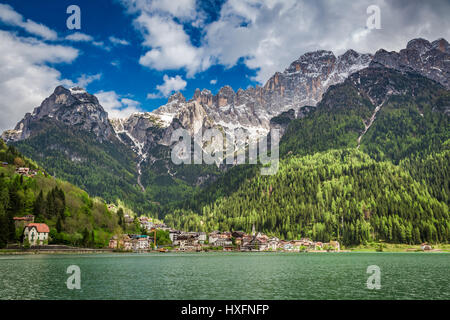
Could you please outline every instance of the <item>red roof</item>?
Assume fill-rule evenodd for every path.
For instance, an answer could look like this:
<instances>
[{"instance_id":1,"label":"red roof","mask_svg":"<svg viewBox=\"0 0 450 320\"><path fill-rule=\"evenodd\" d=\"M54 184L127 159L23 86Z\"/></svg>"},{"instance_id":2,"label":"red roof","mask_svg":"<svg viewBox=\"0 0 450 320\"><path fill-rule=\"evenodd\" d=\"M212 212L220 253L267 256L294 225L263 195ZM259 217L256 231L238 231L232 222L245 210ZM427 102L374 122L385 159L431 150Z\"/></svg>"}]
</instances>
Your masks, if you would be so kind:
<instances>
[{"instance_id":1,"label":"red roof","mask_svg":"<svg viewBox=\"0 0 450 320\"><path fill-rule=\"evenodd\" d=\"M48 225L47 225L44 223L31 223L26 226L26 227L30 228L35 227L39 233L43 232L44 233L49 233L50 230L49 229Z\"/></svg>"},{"instance_id":2,"label":"red roof","mask_svg":"<svg viewBox=\"0 0 450 320\"><path fill-rule=\"evenodd\" d=\"M32 215L25 215L27 216L19 217L13 217L13 220L19 220L17 221L24 220L31 220L35 217Z\"/></svg>"}]
</instances>

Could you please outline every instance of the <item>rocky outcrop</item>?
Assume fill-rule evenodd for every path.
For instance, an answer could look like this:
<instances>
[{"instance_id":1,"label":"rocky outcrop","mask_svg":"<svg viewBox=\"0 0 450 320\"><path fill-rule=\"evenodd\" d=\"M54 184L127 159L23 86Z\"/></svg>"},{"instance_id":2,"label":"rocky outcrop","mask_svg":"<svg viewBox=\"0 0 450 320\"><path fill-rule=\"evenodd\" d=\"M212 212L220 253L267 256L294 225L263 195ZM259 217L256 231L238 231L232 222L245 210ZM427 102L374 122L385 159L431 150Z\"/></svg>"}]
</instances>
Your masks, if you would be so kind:
<instances>
[{"instance_id":1,"label":"rocky outcrop","mask_svg":"<svg viewBox=\"0 0 450 320\"><path fill-rule=\"evenodd\" d=\"M440 83L448 89L450 89L450 47L448 42L444 39L440 39L430 42L424 39L414 39L408 42L407 47L399 52L389 52L383 49L377 51L370 66L375 67L383 66L405 72L415 72Z\"/></svg>"},{"instance_id":2,"label":"rocky outcrop","mask_svg":"<svg viewBox=\"0 0 450 320\"><path fill-rule=\"evenodd\" d=\"M300 109L307 105L314 106L320 99L329 86L342 82L352 73L368 66L372 58L371 54L360 54L352 50L350 50L337 58L331 51L318 51L305 54L295 61L283 72L278 72L271 77L263 87L258 86L244 90L240 89L236 92L229 86L223 86L215 96L207 89L197 89L191 99L187 101L181 93L175 93L168 99L168 103L152 112L134 115L130 117L142 117L144 122L148 120L150 116L154 116L163 128L168 128L166 133L163 133L160 142L166 145L170 142L167 132L172 132L173 130L172 122L185 128L193 135L201 129L214 127L221 128L226 132L231 132L238 128L242 128L252 140L267 135L271 127L271 119L291 109L296 114L300 113L304 116L311 108ZM129 134L142 143L146 143L144 129L135 134L136 130L128 130ZM131 121L124 119L127 123Z\"/></svg>"},{"instance_id":3,"label":"rocky outcrop","mask_svg":"<svg viewBox=\"0 0 450 320\"><path fill-rule=\"evenodd\" d=\"M180 92L170 96L167 103L152 112L136 113L125 119L107 119L107 115L94 96L79 88L66 89L61 86L31 114L27 114L14 130L7 131L1 136L7 141L16 141L30 137L30 123L45 117L53 118L67 124L92 132L101 140L114 135L131 148L144 160L156 146L170 146L172 132L182 126L193 135L206 128L218 128L227 132L232 132L238 128L242 128L252 140L266 135L271 128L279 128L282 134L291 119L306 116L322 98L329 87L346 81L360 81L358 71L365 70L369 65L372 69L386 67L403 72L415 72L434 80L449 88L450 52L448 41L441 39L432 42L422 39L414 39L409 42L406 48L397 53L380 50L374 56L350 50L337 57L330 51L321 50L304 54L294 61L282 72L275 73L264 85L235 91L229 86L222 87L215 96L207 89L197 90L189 101ZM388 91L372 97L376 101L387 94L395 94L398 86L383 86Z\"/></svg>"},{"instance_id":4,"label":"rocky outcrop","mask_svg":"<svg viewBox=\"0 0 450 320\"><path fill-rule=\"evenodd\" d=\"M265 108L271 116L276 115L291 108L296 110L305 105L315 105L321 100L323 93L327 90L330 85L336 84L344 81L350 74L368 66L372 57L370 54L360 54L351 50L336 58L334 54L330 51L324 51L322 50L305 54L295 61L282 73L277 73L263 86L262 98Z\"/></svg>"},{"instance_id":5,"label":"rocky outcrop","mask_svg":"<svg viewBox=\"0 0 450 320\"><path fill-rule=\"evenodd\" d=\"M109 138L115 132L109 122L107 114L95 96L88 93L83 89L78 87L67 89L62 86L58 86L50 96L44 100L40 106L34 109L33 113L27 113L23 119L19 122L13 130L9 130L3 133L2 138L8 142L22 140L27 138L32 134L31 129L31 124L44 118L51 118L78 129L80 129L91 132L101 141Z\"/></svg>"}]
</instances>

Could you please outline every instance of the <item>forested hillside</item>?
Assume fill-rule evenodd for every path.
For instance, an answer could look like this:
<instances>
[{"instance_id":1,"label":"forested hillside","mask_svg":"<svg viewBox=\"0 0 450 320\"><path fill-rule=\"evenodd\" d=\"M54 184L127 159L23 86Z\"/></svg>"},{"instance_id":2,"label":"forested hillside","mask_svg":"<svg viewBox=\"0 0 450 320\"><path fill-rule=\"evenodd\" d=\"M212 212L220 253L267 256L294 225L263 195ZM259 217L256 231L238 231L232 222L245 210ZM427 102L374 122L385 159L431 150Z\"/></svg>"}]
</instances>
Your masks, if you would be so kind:
<instances>
[{"instance_id":1,"label":"forested hillside","mask_svg":"<svg viewBox=\"0 0 450 320\"><path fill-rule=\"evenodd\" d=\"M134 159L135 155L120 142L114 143L107 141L99 142L93 135L86 131L67 126L51 119L44 119L33 125L40 128L32 128L36 133L27 139L13 144L26 156L33 157L43 168L52 168L50 173L61 179L71 182L95 196L100 196L108 202L116 202L119 198L134 209L143 212L148 211L151 207L151 203L144 198L142 192L137 185L137 174Z\"/></svg>"},{"instance_id":2,"label":"forested hillside","mask_svg":"<svg viewBox=\"0 0 450 320\"><path fill-rule=\"evenodd\" d=\"M33 164L30 160L24 157L13 147L8 147L0 140L0 161L9 163L13 160L12 164L0 168L0 248L5 246L7 242L13 242L20 241L23 229L15 227L13 218L31 214L35 215L35 222L43 222L50 226L50 243L66 244L79 246L102 247L107 244L112 234L119 232L128 228L135 228L134 224L127 227L124 223L117 213L108 210L104 201L98 198L92 198L84 191L67 182L52 177L46 174L34 164L33 168L38 169L38 174L33 177L23 176L15 173L16 165L13 163L28 165Z\"/></svg>"},{"instance_id":3,"label":"forested hillside","mask_svg":"<svg viewBox=\"0 0 450 320\"><path fill-rule=\"evenodd\" d=\"M162 216L183 201L189 198L197 189L197 177L202 176L219 176L221 172L215 165L185 165L177 166L171 163L167 166L170 161L170 148L159 146L152 149L152 157L163 160L148 161L142 164L140 180L145 189L144 192L138 184L138 171L136 167L136 155L125 145L114 138L100 142L93 134L47 118L34 123L30 126L34 133L27 139L11 144L16 147L25 155L32 158L45 168L51 168L50 174L69 182L87 191L91 195L101 197L111 203L117 203L119 199L138 213L156 216Z\"/></svg>"},{"instance_id":4,"label":"forested hillside","mask_svg":"<svg viewBox=\"0 0 450 320\"><path fill-rule=\"evenodd\" d=\"M413 179L407 171L389 162L377 162L362 152L354 149L328 151L306 156L292 156L282 161L278 173L272 176L258 176L244 183L238 190L228 197L222 197L213 203L204 206L199 214L184 209L166 216L166 222L176 227L197 230L243 230L249 232L253 224L262 232L288 239L304 237L310 237L318 241L340 240L345 244L357 244L375 240L382 240L396 243L445 242L449 241L450 223L447 204L434 198L426 185Z\"/></svg>"},{"instance_id":5,"label":"forested hillside","mask_svg":"<svg viewBox=\"0 0 450 320\"><path fill-rule=\"evenodd\" d=\"M273 119L272 124L283 129L284 133L280 143L280 169L274 176L260 176L258 165L239 165L223 171L214 166L200 165L175 165L170 162L170 147L156 144L148 150L148 158L124 145L113 135L103 140L89 132L46 117L30 123L31 137L12 144L58 177L76 184L95 196L101 196L108 202L123 201L137 212L164 219L169 226L185 230L243 230L249 232L254 223L260 231L287 239L307 237L317 241L338 240L347 245L359 244L371 241L384 241L396 243L449 242L450 138L450 92L438 83L415 73L397 71L380 66L366 68L352 74L342 83L330 87L315 108L300 112L291 111ZM32 211L59 232L51 238L76 244L94 232L100 244L118 225L118 218L106 211L103 203L91 199L82 191L55 179L39 176L32 180L16 177L4 167L1 185L8 197L3 216L8 217L13 211L22 214ZM35 163L22 157L14 148L3 146L0 156L17 166L25 164L36 167ZM152 139L151 130L144 126L141 133ZM19 205L15 206L14 197L22 199ZM65 231L73 238L64 239ZM83 225L91 226L84 231Z\"/></svg>"},{"instance_id":6,"label":"forested hillside","mask_svg":"<svg viewBox=\"0 0 450 320\"><path fill-rule=\"evenodd\" d=\"M326 93L314 112L302 119L292 120L280 144L280 154L285 155L291 153L300 155L311 154L318 151L323 151L333 148L357 147L360 135L361 150L378 160L390 160L397 163L402 159L418 152L424 154L441 150L442 144L450 138L448 109L450 104L450 92L437 83L420 75L409 73L403 74L394 70L382 68L367 68L351 75L344 83L331 87ZM369 124L377 106L379 110L375 115L373 123L363 136L365 125Z\"/></svg>"},{"instance_id":7,"label":"forested hillside","mask_svg":"<svg viewBox=\"0 0 450 320\"><path fill-rule=\"evenodd\" d=\"M256 166L242 166L232 169L208 188L197 193L178 210L165 217L168 223L177 227L195 230L250 230L254 222L260 231L286 238L310 237L316 240L340 239L347 245L381 240L396 243L449 242L449 219L450 161L449 91L437 83L414 73L403 73L384 68L367 68L350 76L344 83L331 87L316 108L303 118L290 121L280 144L281 164L278 173L273 176L260 176Z\"/></svg>"}]
</instances>

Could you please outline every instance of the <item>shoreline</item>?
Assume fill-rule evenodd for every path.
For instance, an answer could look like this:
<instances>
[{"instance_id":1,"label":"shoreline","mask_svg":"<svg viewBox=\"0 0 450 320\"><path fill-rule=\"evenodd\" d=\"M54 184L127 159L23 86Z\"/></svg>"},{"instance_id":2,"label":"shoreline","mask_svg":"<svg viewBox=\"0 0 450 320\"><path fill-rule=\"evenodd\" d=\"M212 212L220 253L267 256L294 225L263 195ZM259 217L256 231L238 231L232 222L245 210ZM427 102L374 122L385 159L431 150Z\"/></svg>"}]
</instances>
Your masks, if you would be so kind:
<instances>
[{"instance_id":1,"label":"shoreline","mask_svg":"<svg viewBox=\"0 0 450 320\"><path fill-rule=\"evenodd\" d=\"M430 253L434 254L438 253L449 254L449 250L436 249L424 251L422 250L405 250L401 251L395 250L385 250L381 252L374 250L347 250L335 251L313 250L304 252L292 251L204 251L200 252L194 251L179 251L175 250L162 253L157 251L144 251L140 252L126 251L116 251L109 249L91 249L81 250L77 249L73 250L56 250L34 249L23 250L9 249L2 249L0 252L0 256L15 255L69 255L92 254L115 254L119 255L124 254L154 254L163 255L167 253L184 254L184 253L195 254L222 253L228 254L239 253L254 253L277 254L281 253L294 254L309 254L307 253L324 254L355 253L421 253L425 254Z\"/></svg>"},{"instance_id":2,"label":"shoreline","mask_svg":"<svg viewBox=\"0 0 450 320\"><path fill-rule=\"evenodd\" d=\"M125 251L109 248L94 248L72 247L65 245L49 245L32 247L27 249L12 245L8 248L0 249L0 255L19 255L50 254L109 254L113 253L117 254L130 253L140 254L144 253L149 254L159 254L163 255L167 253L256 253L293 253L297 254L308 253L450 253L450 243L438 244L434 245L431 250L422 250L421 245L396 244L388 243L384 243L380 252L380 247L378 243L370 243L370 244L341 248L341 251L313 250L299 251L298 249L290 250L284 250L282 249L274 251L270 250L261 251L255 250L251 251L231 250L204 250L198 251L191 248L185 250L171 249L161 252L161 248L156 250Z\"/></svg>"}]
</instances>

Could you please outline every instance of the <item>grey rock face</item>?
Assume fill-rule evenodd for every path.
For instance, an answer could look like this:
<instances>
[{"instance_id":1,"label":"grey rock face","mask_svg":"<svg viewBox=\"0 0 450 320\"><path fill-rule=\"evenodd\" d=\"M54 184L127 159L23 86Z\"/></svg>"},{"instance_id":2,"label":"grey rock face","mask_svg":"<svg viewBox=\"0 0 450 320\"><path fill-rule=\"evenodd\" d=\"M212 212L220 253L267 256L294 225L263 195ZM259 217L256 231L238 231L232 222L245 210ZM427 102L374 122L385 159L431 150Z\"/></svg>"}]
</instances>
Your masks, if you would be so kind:
<instances>
[{"instance_id":1,"label":"grey rock face","mask_svg":"<svg viewBox=\"0 0 450 320\"><path fill-rule=\"evenodd\" d=\"M210 128L221 128L227 132L231 132L237 128L242 128L252 138L258 138L267 134L271 127L270 122L271 118L291 109L297 113L302 106L316 104L329 86L341 82L351 73L367 66L371 59L371 55L364 55L350 50L337 58L329 51L319 51L307 53L294 62L282 73L278 72L268 80L264 87L240 89L236 92L229 86L224 86L215 96L208 90L196 90L192 99L188 101L181 93L175 93L168 100L167 104L150 113L136 113L125 119L113 119L109 122L107 116L96 97L79 88L67 89L61 86L57 87L52 95L46 99L32 114L28 114L19 122L14 130L7 131L1 136L7 141L15 141L30 137L30 123L46 116L62 122L94 133L100 140L107 139L113 134L131 147L142 156L146 149L152 148L156 144L170 145L170 133L179 125L189 130L192 135L201 129Z\"/></svg>"},{"instance_id":2,"label":"grey rock face","mask_svg":"<svg viewBox=\"0 0 450 320\"><path fill-rule=\"evenodd\" d=\"M401 71L415 72L439 82L449 89L450 83L450 50L448 42L442 38L432 42L422 39L414 39L409 42L406 48L397 53L380 50L373 56L369 54L363 54L350 50L337 57L330 51L321 50L307 53L295 60L282 72L275 73L264 85L235 91L229 86L222 87L215 96L207 89L197 90L189 101L180 93L173 94L165 105L152 112L136 113L125 119L107 119L107 115L94 96L79 88L67 89L60 87L31 114L27 114L14 130L6 131L2 136L6 141L25 139L31 134L29 127L30 123L44 117L52 117L69 125L76 126L94 133L100 139L105 139L114 134L137 153L144 160L152 148L159 145L169 146L172 132L180 127L187 129L193 135L199 131L209 128L218 128L230 133L241 127L252 139L266 136L270 129L276 127L284 131L290 117L305 117L322 98L328 87L346 81L358 81L353 75L369 66L373 68L386 67ZM271 121L278 116L282 117Z\"/></svg>"},{"instance_id":3,"label":"grey rock face","mask_svg":"<svg viewBox=\"0 0 450 320\"><path fill-rule=\"evenodd\" d=\"M274 74L263 87L240 89L236 92L229 86L223 86L215 96L207 89L201 90L197 89L191 99L187 101L181 93L176 93L169 97L167 104L152 112L134 114L127 119L111 120L119 139L133 149L138 155L141 160L155 161L154 152L158 146L168 146L172 145L171 136L174 131L181 127L188 130L192 137L199 132L211 128L221 129L227 133L234 133L237 128L242 129L247 136L246 142L267 136L271 128L279 128L282 135L291 119L306 116L320 99L329 86L342 82L352 73L368 66L372 56L368 54L361 54L351 50L336 58L331 51L319 51L307 53L294 62L283 72ZM271 121L272 117L280 115L277 120Z\"/></svg>"},{"instance_id":4,"label":"grey rock face","mask_svg":"<svg viewBox=\"0 0 450 320\"><path fill-rule=\"evenodd\" d=\"M222 127L227 133L241 127L252 138L258 138L267 134L271 127L270 122L271 118L291 109L297 114L303 106L316 104L330 85L342 82L352 73L368 66L372 58L371 54L360 54L351 50L336 58L331 51L319 51L307 53L294 62L283 72L278 72L271 77L263 87L240 89L236 92L229 86L222 87L215 96L208 89L196 90L192 99L188 101L179 93L172 95L169 99L167 104L150 113L140 115L148 118L148 114L152 114L159 118L162 127L171 128L171 122L175 119L192 134L197 133L201 128ZM167 134L163 134L164 138L164 144L168 143ZM140 142L146 143L140 136L135 136ZM309 109L303 109L302 114L307 113Z\"/></svg>"},{"instance_id":5,"label":"grey rock face","mask_svg":"<svg viewBox=\"0 0 450 320\"><path fill-rule=\"evenodd\" d=\"M414 39L408 42L407 47L399 52L388 52L382 49L377 51L371 63L371 67L376 67L383 66L405 72L415 72L440 83L449 90L450 88L450 47L448 42L444 39L440 39L430 42L424 39Z\"/></svg>"},{"instance_id":6,"label":"grey rock face","mask_svg":"<svg viewBox=\"0 0 450 320\"><path fill-rule=\"evenodd\" d=\"M67 89L62 86L58 86L50 96L44 100L40 106L34 109L33 113L27 113L23 119L17 124L14 130L5 131L2 136L5 141L16 141L28 138L31 134L30 125L34 122L46 117L54 119L70 126L94 133L100 141L107 139L112 135L114 131L109 122L107 113L99 103L96 97L86 92L84 89L78 88Z\"/></svg>"}]
</instances>

